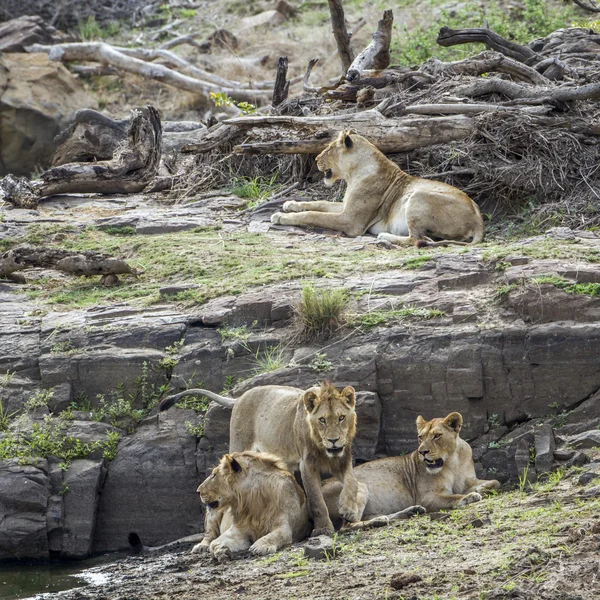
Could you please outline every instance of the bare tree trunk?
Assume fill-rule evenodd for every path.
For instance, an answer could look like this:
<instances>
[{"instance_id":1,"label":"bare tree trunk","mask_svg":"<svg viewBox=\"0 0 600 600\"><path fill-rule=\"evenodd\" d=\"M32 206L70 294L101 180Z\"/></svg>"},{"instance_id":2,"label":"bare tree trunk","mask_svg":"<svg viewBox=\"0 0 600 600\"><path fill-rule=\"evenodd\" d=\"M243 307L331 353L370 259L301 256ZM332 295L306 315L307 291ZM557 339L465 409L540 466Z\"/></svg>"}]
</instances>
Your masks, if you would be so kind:
<instances>
[{"instance_id":1,"label":"bare tree trunk","mask_svg":"<svg viewBox=\"0 0 600 600\"><path fill-rule=\"evenodd\" d=\"M342 65L343 75L347 72L353 61L354 57L350 44L350 37L346 27L342 0L328 0L334 36L337 44L338 52Z\"/></svg>"},{"instance_id":2,"label":"bare tree trunk","mask_svg":"<svg viewBox=\"0 0 600 600\"><path fill-rule=\"evenodd\" d=\"M385 10L383 17L379 22L377 31L373 34L371 43L358 55L349 68L346 77L349 82L357 82L365 69L380 70L387 68L390 62L390 47L392 32L393 18L393 14L392 10Z\"/></svg>"},{"instance_id":3,"label":"bare tree trunk","mask_svg":"<svg viewBox=\"0 0 600 600\"><path fill-rule=\"evenodd\" d=\"M272 106L275 107L281 104L288 96L290 82L286 79L288 68L288 60L287 55L279 58L277 71L273 93Z\"/></svg>"}]
</instances>

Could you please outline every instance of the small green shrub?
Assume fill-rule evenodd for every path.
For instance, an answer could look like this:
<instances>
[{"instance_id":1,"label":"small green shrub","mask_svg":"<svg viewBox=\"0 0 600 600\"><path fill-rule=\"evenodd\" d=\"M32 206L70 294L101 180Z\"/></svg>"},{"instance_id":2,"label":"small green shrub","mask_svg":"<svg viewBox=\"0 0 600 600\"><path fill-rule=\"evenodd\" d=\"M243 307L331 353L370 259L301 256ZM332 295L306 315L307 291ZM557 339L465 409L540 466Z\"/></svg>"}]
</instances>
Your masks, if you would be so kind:
<instances>
[{"instance_id":1,"label":"small green shrub","mask_svg":"<svg viewBox=\"0 0 600 600\"><path fill-rule=\"evenodd\" d=\"M326 338L332 335L345 324L345 312L348 302L348 295L345 289L316 289L311 286L305 286L302 291L301 299L296 308L296 320L299 325L301 333L307 337L317 337Z\"/></svg>"},{"instance_id":2,"label":"small green shrub","mask_svg":"<svg viewBox=\"0 0 600 600\"><path fill-rule=\"evenodd\" d=\"M19 411L15 411L10 413L5 409L1 400L0 401L0 432L7 431L11 420L17 413Z\"/></svg>"},{"instance_id":3,"label":"small green shrub","mask_svg":"<svg viewBox=\"0 0 600 600\"><path fill-rule=\"evenodd\" d=\"M408 318L415 318L425 320L445 316L444 312L438 309L432 309L410 306L406 306L400 309L389 310L385 311L381 310L374 311L360 315L357 315L352 318L352 325L366 329L385 324L404 320Z\"/></svg>"},{"instance_id":4,"label":"small green shrub","mask_svg":"<svg viewBox=\"0 0 600 600\"><path fill-rule=\"evenodd\" d=\"M231 193L241 198L250 200L247 205L248 208L254 208L258 206L266 200L270 196L277 191L279 187L276 183L278 172L269 179L261 177L250 178L250 177L235 178L231 189Z\"/></svg>"},{"instance_id":5,"label":"small green shrub","mask_svg":"<svg viewBox=\"0 0 600 600\"><path fill-rule=\"evenodd\" d=\"M327 357L327 353L317 353L313 360L311 361L310 365L311 369L317 372L323 372L332 370L333 364Z\"/></svg>"},{"instance_id":6,"label":"small green shrub","mask_svg":"<svg viewBox=\"0 0 600 600\"><path fill-rule=\"evenodd\" d=\"M39 389L34 392L34 394L24 403L23 408L27 411L31 411L35 410L39 408L43 408L48 407L48 404L53 397L54 393L53 389Z\"/></svg>"}]
</instances>

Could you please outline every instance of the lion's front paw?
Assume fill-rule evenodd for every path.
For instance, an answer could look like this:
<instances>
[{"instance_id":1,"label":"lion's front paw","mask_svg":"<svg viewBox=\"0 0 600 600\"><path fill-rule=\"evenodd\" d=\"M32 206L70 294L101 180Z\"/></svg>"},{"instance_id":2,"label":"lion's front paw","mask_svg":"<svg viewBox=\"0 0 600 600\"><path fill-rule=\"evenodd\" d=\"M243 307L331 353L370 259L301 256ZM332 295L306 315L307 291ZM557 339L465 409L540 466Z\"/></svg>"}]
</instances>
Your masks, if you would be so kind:
<instances>
[{"instance_id":1,"label":"lion's front paw","mask_svg":"<svg viewBox=\"0 0 600 600\"><path fill-rule=\"evenodd\" d=\"M286 201L282 206L283 213L284 212L300 212L301 208L299 204L295 201Z\"/></svg>"},{"instance_id":2,"label":"lion's front paw","mask_svg":"<svg viewBox=\"0 0 600 600\"><path fill-rule=\"evenodd\" d=\"M282 216L282 213L280 212L276 212L272 214L270 219L271 223L276 224L280 224L280 220Z\"/></svg>"},{"instance_id":3,"label":"lion's front paw","mask_svg":"<svg viewBox=\"0 0 600 600\"><path fill-rule=\"evenodd\" d=\"M335 530L332 524L329 526L320 527L316 527L311 531L310 537L317 537L323 535L331 537L335 534Z\"/></svg>"},{"instance_id":4,"label":"lion's front paw","mask_svg":"<svg viewBox=\"0 0 600 600\"><path fill-rule=\"evenodd\" d=\"M482 495L477 492L472 492L466 495L459 501L458 506L464 506L473 503L478 502L482 500Z\"/></svg>"},{"instance_id":5,"label":"lion's front paw","mask_svg":"<svg viewBox=\"0 0 600 600\"><path fill-rule=\"evenodd\" d=\"M410 507L406 509L406 514L408 518L415 516L424 514L427 512L425 508L424 507L419 505L415 505Z\"/></svg>"},{"instance_id":6,"label":"lion's front paw","mask_svg":"<svg viewBox=\"0 0 600 600\"><path fill-rule=\"evenodd\" d=\"M357 502L348 502L348 503L339 507L339 511L344 520L350 522L355 522L361 520L364 507L361 509Z\"/></svg>"},{"instance_id":7,"label":"lion's front paw","mask_svg":"<svg viewBox=\"0 0 600 600\"><path fill-rule=\"evenodd\" d=\"M210 552L210 544L211 543L202 541L194 546L191 551L191 553L206 553Z\"/></svg>"},{"instance_id":8,"label":"lion's front paw","mask_svg":"<svg viewBox=\"0 0 600 600\"><path fill-rule=\"evenodd\" d=\"M277 547L274 543L264 542L261 540L257 540L250 548L250 553L257 555L263 555L272 554L277 552Z\"/></svg>"},{"instance_id":9,"label":"lion's front paw","mask_svg":"<svg viewBox=\"0 0 600 600\"><path fill-rule=\"evenodd\" d=\"M222 563L231 560L232 554L230 548L226 546L215 540L210 545L210 551L213 557L220 563Z\"/></svg>"}]
</instances>

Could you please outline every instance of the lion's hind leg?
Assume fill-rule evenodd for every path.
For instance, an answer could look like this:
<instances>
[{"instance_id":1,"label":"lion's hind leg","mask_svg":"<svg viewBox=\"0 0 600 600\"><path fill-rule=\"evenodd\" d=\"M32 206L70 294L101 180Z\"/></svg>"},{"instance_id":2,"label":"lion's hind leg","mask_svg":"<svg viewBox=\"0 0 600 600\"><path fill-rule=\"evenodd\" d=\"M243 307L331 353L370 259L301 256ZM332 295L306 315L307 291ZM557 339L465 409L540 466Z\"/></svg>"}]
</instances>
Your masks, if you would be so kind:
<instances>
[{"instance_id":1,"label":"lion's hind leg","mask_svg":"<svg viewBox=\"0 0 600 600\"><path fill-rule=\"evenodd\" d=\"M361 521L345 524L342 528L341 532L360 530L381 527L387 525L392 522L398 520L405 520L417 515L426 513L426 510L423 506L415 505L392 514L375 517L366 521Z\"/></svg>"}]
</instances>

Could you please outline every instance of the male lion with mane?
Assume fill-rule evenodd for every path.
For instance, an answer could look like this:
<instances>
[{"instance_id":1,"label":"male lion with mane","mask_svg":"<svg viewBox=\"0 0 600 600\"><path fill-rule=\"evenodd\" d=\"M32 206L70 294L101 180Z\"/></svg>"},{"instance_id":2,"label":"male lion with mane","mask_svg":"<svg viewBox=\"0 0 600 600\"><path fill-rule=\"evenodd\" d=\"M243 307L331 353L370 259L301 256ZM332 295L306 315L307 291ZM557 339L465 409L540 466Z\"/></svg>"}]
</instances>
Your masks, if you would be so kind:
<instances>
[{"instance_id":1,"label":"male lion with mane","mask_svg":"<svg viewBox=\"0 0 600 600\"><path fill-rule=\"evenodd\" d=\"M458 436L464 420L459 413L454 412L443 418L436 418L426 422L420 415L416 421L419 444L417 450L407 455L384 458L362 464L354 470L357 479L368 487L368 493L362 516L363 522L349 524L349 529L381 524L393 519L406 518L415 514L466 505L481 500L482 494L501 487L497 480L480 480L476 477L470 445ZM333 520L340 526L342 517L336 510L339 487L336 481L330 480L323 484L323 494Z\"/></svg>"},{"instance_id":2,"label":"male lion with mane","mask_svg":"<svg viewBox=\"0 0 600 600\"><path fill-rule=\"evenodd\" d=\"M280 457L291 472L299 471L307 498L310 516L315 524L311 536L334 534L334 528L324 501L321 488L321 474L330 474L341 482L336 510L346 521L356 521L360 519L364 505L362 498L366 493L366 487L358 482L353 474L351 450L356 431L355 390L350 385L338 391L330 382L325 381L319 386L305 390L284 386L260 386L247 391L238 399L227 398L203 389L193 389L165 398L159 405L159 410L164 411L184 396L205 396L223 406L233 409L230 424L230 452L240 452L246 450L270 453Z\"/></svg>"},{"instance_id":3,"label":"male lion with mane","mask_svg":"<svg viewBox=\"0 0 600 600\"><path fill-rule=\"evenodd\" d=\"M272 554L284 546L303 539L310 533L311 527L305 494L285 465L278 457L269 454L245 451L225 455L212 473L197 489L201 499L211 511L219 510L217 518L207 519L205 538L193 548L192 552L209 551L220 562L230 558L232 553L247 550L256 555Z\"/></svg>"},{"instance_id":4,"label":"male lion with mane","mask_svg":"<svg viewBox=\"0 0 600 600\"><path fill-rule=\"evenodd\" d=\"M283 205L284 213L276 212L270 219L275 224L324 227L340 231L353 238L368 232L394 244L413 244L418 247L454 244L463 245L480 243L484 236L483 220L478 207L463 191L445 183L412 176L404 172L362 136L343 131L316 159L319 170L325 173L325 185L331 185L340 178L346 181L347 189L342 202L317 201L307 202L286 201Z\"/></svg>"}]
</instances>

